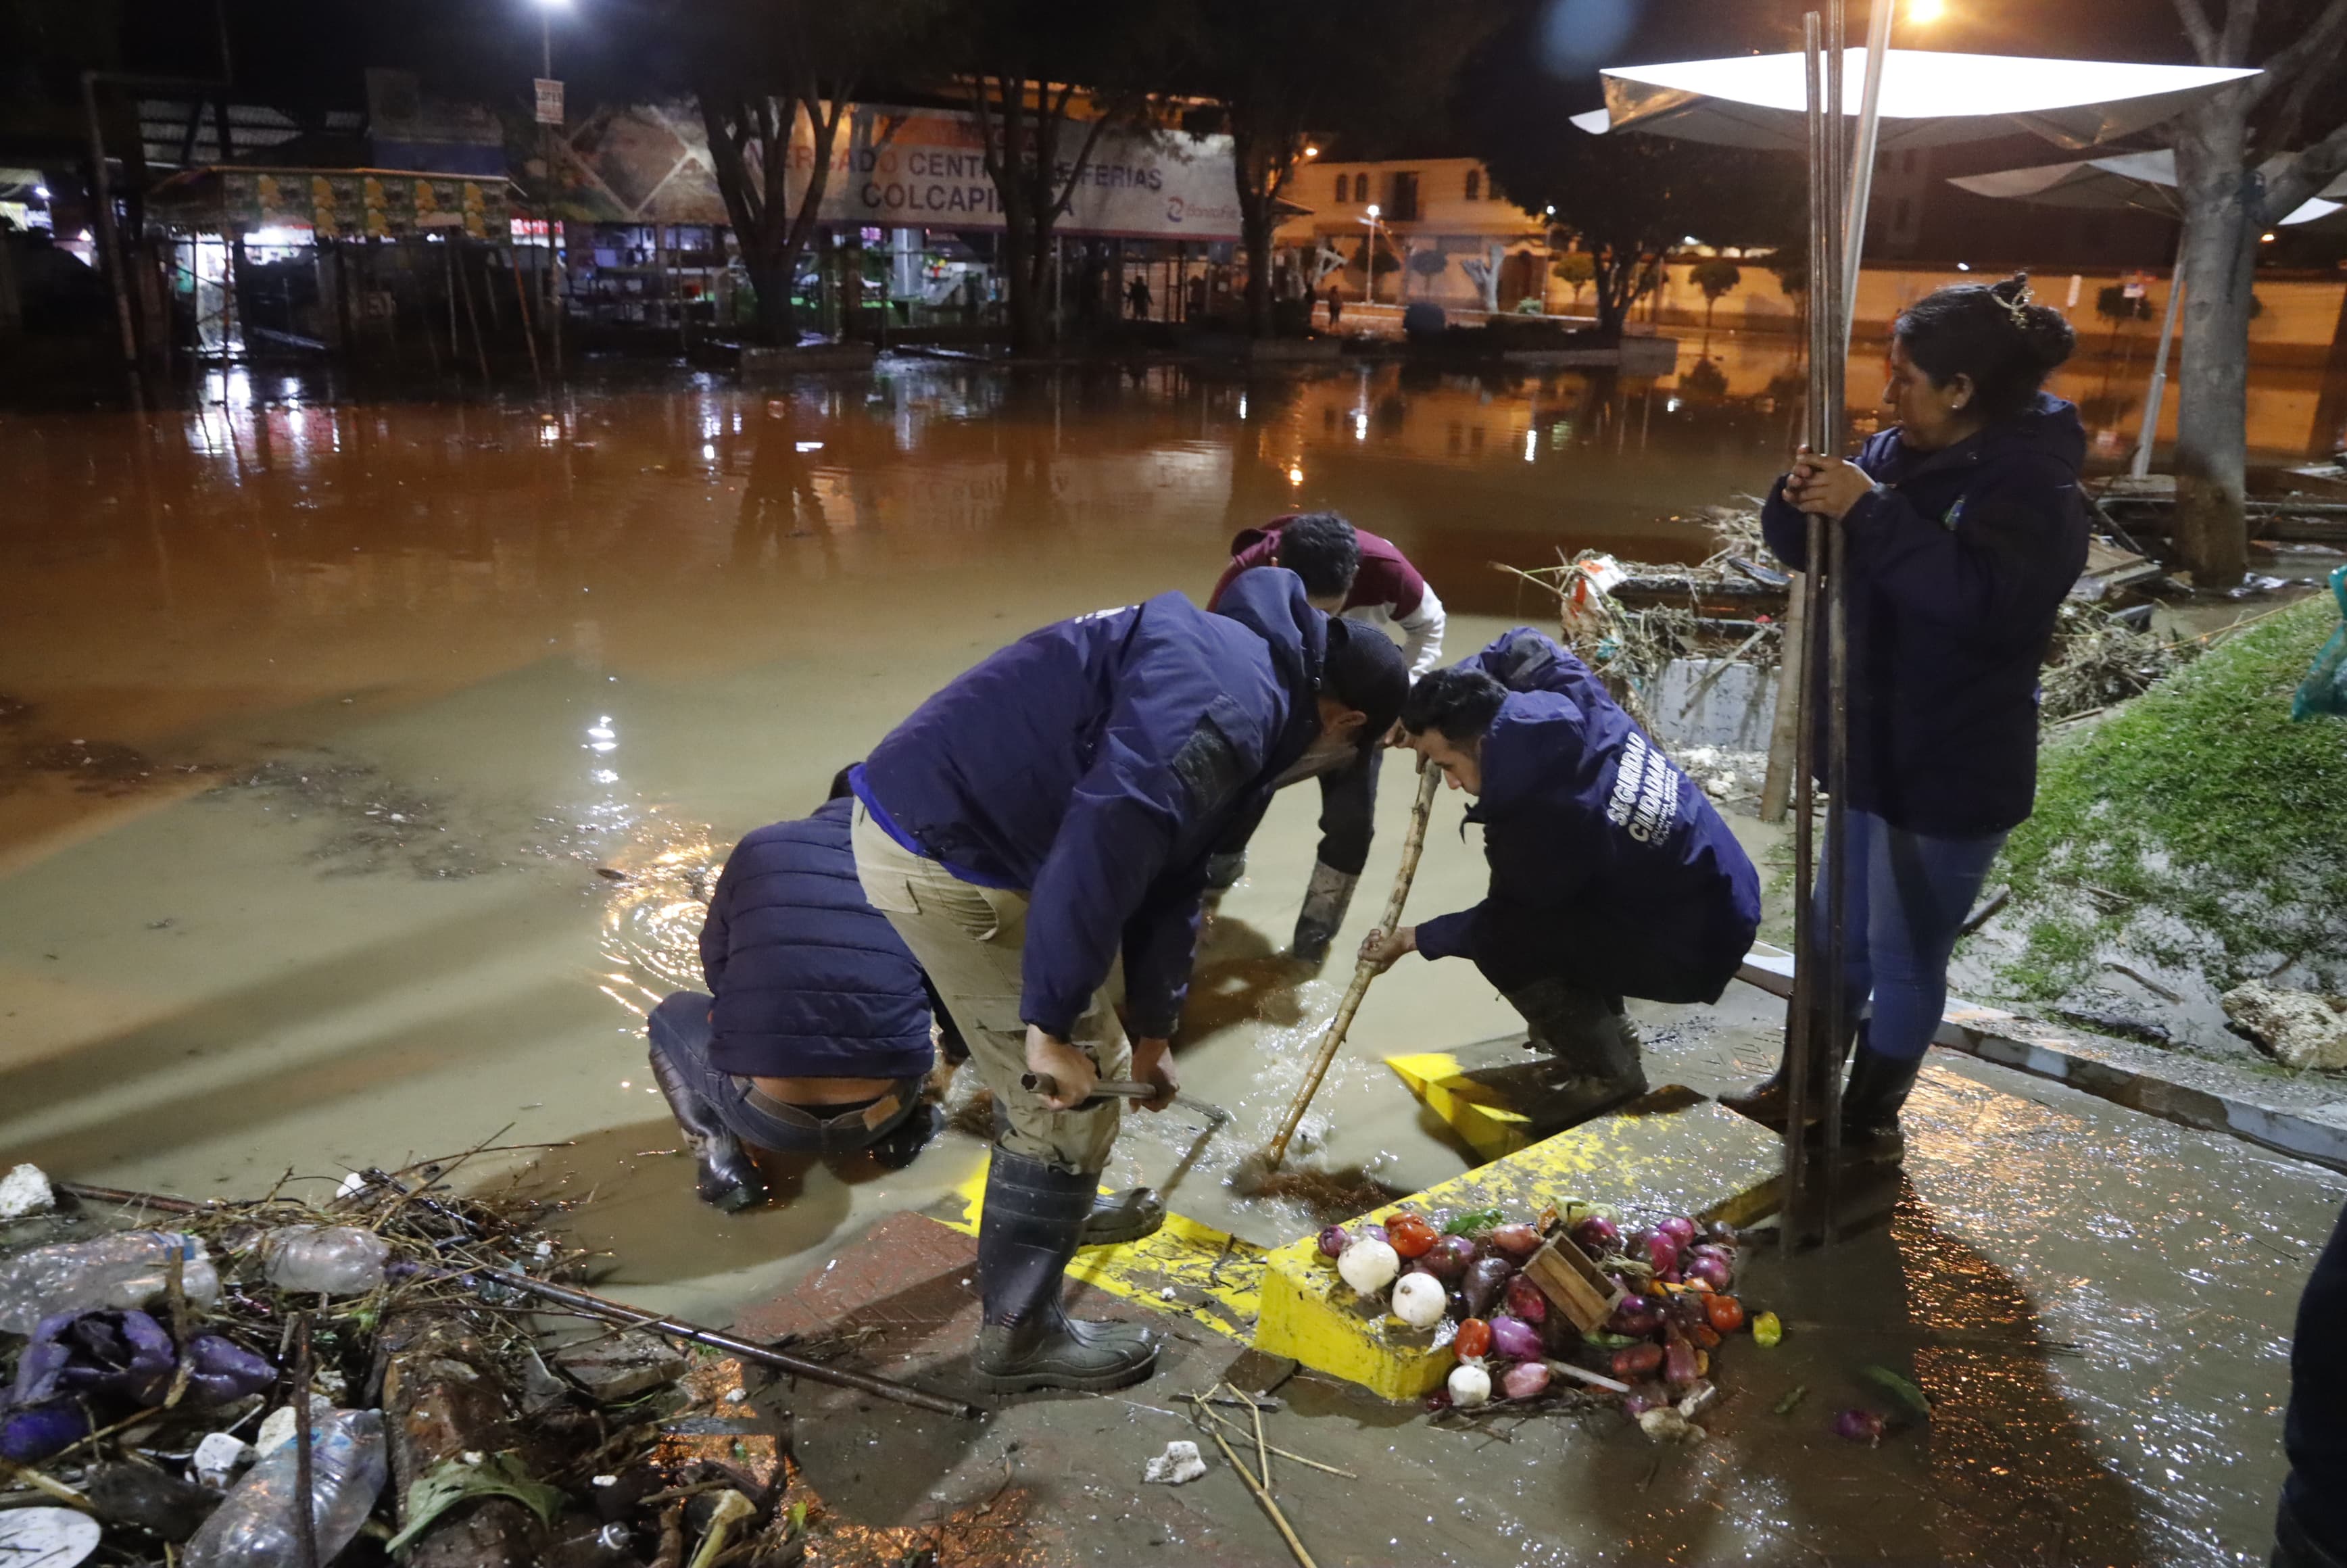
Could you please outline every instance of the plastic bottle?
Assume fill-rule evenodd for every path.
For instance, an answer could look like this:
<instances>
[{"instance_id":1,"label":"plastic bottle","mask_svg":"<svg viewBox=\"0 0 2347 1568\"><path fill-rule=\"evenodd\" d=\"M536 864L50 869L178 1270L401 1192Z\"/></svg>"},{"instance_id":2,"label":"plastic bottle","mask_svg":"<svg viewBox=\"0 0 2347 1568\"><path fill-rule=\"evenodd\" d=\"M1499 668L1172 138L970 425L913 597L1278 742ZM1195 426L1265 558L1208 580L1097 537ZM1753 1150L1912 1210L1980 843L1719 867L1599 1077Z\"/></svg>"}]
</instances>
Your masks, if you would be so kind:
<instances>
[{"instance_id":1,"label":"plastic bottle","mask_svg":"<svg viewBox=\"0 0 2347 1568\"><path fill-rule=\"evenodd\" d=\"M188 1542L179 1560L183 1568L298 1568L302 1557L296 1516L298 1491L298 1444L287 1443L255 1464ZM337 1410L320 1419L313 1428L311 1499L318 1563L330 1563L357 1535L386 1481L385 1450L381 1412Z\"/></svg>"},{"instance_id":2,"label":"plastic bottle","mask_svg":"<svg viewBox=\"0 0 2347 1568\"><path fill-rule=\"evenodd\" d=\"M285 1291L343 1296L363 1294L383 1285L389 1245L375 1234L349 1226L286 1226L270 1233L261 1241L265 1276L270 1283Z\"/></svg>"},{"instance_id":3,"label":"plastic bottle","mask_svg":"<svg viewBox=\"0 0 2347 1568\"><path fill-rule=\"evenodd\" d=\"M180 1232L138 1231L32 1249L0 1263L0 1330L29 1336L42 1318L56 1314L143 1307L167 1297L170 1258L176 1254L182 1259L181 1284L186 1299L193 1306L209 1307L220 1300L220 1281L200 1241Z\"/></svg>"}]
</instances>

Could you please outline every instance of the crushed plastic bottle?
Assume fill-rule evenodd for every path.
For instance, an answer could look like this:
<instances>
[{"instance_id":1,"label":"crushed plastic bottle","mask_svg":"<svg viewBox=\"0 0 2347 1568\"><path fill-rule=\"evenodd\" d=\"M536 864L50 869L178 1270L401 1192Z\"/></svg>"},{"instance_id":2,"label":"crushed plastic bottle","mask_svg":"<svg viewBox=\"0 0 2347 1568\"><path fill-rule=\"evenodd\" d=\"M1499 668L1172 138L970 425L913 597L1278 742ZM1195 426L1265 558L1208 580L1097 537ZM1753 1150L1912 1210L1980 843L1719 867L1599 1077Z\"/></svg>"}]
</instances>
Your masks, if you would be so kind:
<instances>
[{"instance_id":1,"label":"crushed plastic bottle","mask_svg":"<svg viewBox=\"0 0 2347 1568\"><path fill-rule=\"evenodd\" d=\"M272 1230L261 1240L265 1276L272 1285L291 1292L346 1296L363 1294L383 1285L389 1246L378 1235L354 1227L299 1225Z\"/></svg>"},{"instance_id":2,"label":"crushed plastic bottle","mask_svg":"<svg viewBox=\"0 0 2347 1568\"><path fill-rule=\"evenodd\" d=\"M302 1556L297 1521L298 1446L290 1442L254 1465L190 1541L179 1560L183 1568L298 1568ZM311 1501L318 1562L330 1563L358 1534L386 1481L385 1449L381 1412L338 1410L320 1419L313 1429Z\"/></svg>"},{"instance_id":3,"label":"crushed plastic bottle","mask_svg":"<svg viewBox=\"0 0 2347 1568\"><path fill-rule=\"evenodd\" d=\"M144 1307L168 1296L169 1261L175 1254L182 1259L181 1289L190 1305L209 1307L220 1298L218 1275L200 1240L179 1232L138 1231L32 1249L0 1263L0 1330L30 1336L43 1318L57 1314Z\"/></svg>"}]
</instances>

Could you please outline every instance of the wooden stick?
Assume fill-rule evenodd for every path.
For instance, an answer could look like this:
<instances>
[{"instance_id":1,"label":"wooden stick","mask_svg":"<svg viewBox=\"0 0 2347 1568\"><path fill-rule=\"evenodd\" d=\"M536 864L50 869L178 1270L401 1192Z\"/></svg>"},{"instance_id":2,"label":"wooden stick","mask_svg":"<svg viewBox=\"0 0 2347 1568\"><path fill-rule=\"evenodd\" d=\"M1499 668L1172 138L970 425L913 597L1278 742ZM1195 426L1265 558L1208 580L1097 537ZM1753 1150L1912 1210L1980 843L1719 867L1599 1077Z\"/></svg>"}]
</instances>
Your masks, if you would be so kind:
<instances>
[{"instance_id":1,"label":"wooden stick","mask_svg":"<svg viewBox=\"0 0 2347 1568\"><path fill-rule=\"evenodd\" d=\"M1317 1471L1348 1480L1358 1480L1355 1473L1309 1458L1277 1446L1266 1444L1268 1451ZM1245 1435L1243 1430L1213 1409L1205 1408L1211 1397L1189 1393L1182 1397L1189 1399L1202 1415L1230 1430Z\"/></svg>"},{"instance_id":2,"label":"wooden stick","mask_svg":"<svg viewBox=\"0 0 2347 1568\"><path fill-rule=\"evenodd\" d=\"M87 1513L95 1513L95 1508L87 1496L32 1468L9 1460L0 1460L0 1475L21 1482L49 1496L63 1504Z\"/></svg>"},{"instance_id":3,"label":"wooden stick","mask_svg":"<svg viewBox=\"0 0 2347 1568\"><path fill-rule=\"evenodd\" d=\"M321 1568L315 1521L313 1419L310 1389L313 1375L312 1321L305 1312L295 1317L297 1350L292 1404L295 1415L296 1480L295 1537L301 1568Z\"/></svg>"},{"instance_id":4,"label":"wooden stick","mask_svg":"<svg viewBox=\"0 0 2347 1568\"><path fill-rule=\"evenodd\" d=\"M1228 1444L1218 1432L1209 1432L1210 1436L1235 1471L1267 1512L1302 1568L1317 1568L1317 1563L1296 1535L1273 1498L1239 1460Z\"/></svg>"},{"instance_id":5,"label":"wooden stick","mask_svg":"<svg viewBox=\"0 0 2347 1568\"><path fill-rule=\"evenodd\" d=\"M1314 1062L1267 1151L1267 1168L1277 1169L1304 1114L1335 1058L1369 985L1381 970L1367 958L1358 961L1355 975L1319 1048ZM1443 774L1421 756L1419 763L1419 785L1396 880L1381 918L1380 928L1390 934L1399 923L1421 853L1435 794Z\"/></svg>"},{"instance_id":6,"label":"wooden stick","mask_svg":"<svg viewBox=\"0 0 2347 1568\"><path fill-rule=\"evenodd\" d=\"M1247 1404L1252 1417L1258 1456L1258 1467L1263 1483L1267 1490L1271 1484L1271 1473L1268 1460L1269 1455L1265 1437L1261 1408L1251 1401Z\"/></svg>"}]
</instances>

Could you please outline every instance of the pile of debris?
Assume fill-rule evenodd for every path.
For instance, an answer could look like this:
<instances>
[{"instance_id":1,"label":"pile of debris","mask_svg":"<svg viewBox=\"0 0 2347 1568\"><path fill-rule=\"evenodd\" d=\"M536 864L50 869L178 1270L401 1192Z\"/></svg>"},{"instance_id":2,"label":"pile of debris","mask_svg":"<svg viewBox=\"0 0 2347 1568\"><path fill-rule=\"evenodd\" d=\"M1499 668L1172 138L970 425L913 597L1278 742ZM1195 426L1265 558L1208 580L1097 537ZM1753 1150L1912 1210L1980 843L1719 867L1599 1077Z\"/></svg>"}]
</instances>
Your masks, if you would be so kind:
<instances>
[{"instance_id":1,"label":"pile of debris","mask_svg":"<svg viewBox=\"0 0 2347 1568\"><path fill-rule=\"evenodd\" d=\"M670 1568L795 1562L805 1553L809 1501L793 1492L785 1429L752 1402L777 1368L967 1415L967 1407L609 1302L571 1286L589 1260L546 1227L563 1207L512 1192L457 1195L445 1179L466 1157L353 1175L322 1205L274 1193L256 1201L205 1203L50 1183L36 1167L20 1166L0 1184L0 1365L9 1378L0 1414L0 1560L20 1552L45 1564L171 1562L190 1568L319 1568L333 1563Z\"/></svg>"}]
</instances>

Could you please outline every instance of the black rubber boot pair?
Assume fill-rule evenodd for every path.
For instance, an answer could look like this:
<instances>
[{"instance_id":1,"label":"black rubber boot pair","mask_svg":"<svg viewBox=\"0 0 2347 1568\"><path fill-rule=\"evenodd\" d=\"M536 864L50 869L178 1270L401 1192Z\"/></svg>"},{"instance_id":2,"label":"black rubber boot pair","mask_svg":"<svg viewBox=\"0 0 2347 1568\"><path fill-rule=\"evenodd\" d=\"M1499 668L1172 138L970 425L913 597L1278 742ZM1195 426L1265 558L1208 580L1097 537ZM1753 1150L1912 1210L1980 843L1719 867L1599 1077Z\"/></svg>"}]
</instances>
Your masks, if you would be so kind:
<instances>
[{"instance_id":1,"label":"black rubber boot pair","mask_svg":"<svg viewBox=\"0 0 2347 1568\"><path fill-rule=\"evenodd\" d=\"M1529 1046L1554 1057L1572 1070L1572 1076L1556 1083L1548 1101L1549 1119L1568 1124L1645 1093L1647 1088L1638 1036L1617 999L1606 998L1556 979L1542 979L1502 993L1526 1021Z\"/></svg>"},{"instance_id":2,"label":"black rubber boot pair","mask_svg":"<svg viewBox=\"0 0 2347 1568\"><path fill-rule=\"evenodd\" d=\"M1102 1194L1095 1191L1078 1245L1084 1247L1118 1245L1143 1239L1163 1228L1166 1212L1163 1200L1153 1189L1143 1186ZM992 1125L998 1149L1009 1128L1009 1119L999 1098L994 1102Z\"/></svg>"},{"instance_id":3,"label":"black rubber boot pair","mask_svg":"<svg viewBox=\"0 0 2347 1568\"><path fill-rule=\"evenodd\" d=\"M726 1212L734 1212L763 1204L768 1196L764 1178L736 1135L727 1128L706 1099L689 1086L659 1050L650 1052L651 1072L697 1161L697 1194L702 1201Z\"/></svg>"},{"instance_id":4,"label":"black rubber boot pair","mask_svg":"<svg viewBox=\"0 0 2347 1568\"><path fill-rule=\"evenodd\" d=\"M1840 1150L1844 1159L1862 1163L1894 1163L1903 1159L1904 1144L1899 1115L1919 1076L1922 1056L1901 1061L1876 1052L1867 1045L1868 1023L1862 1020L1844 1041L1829 1071L1839 1075L1845 1061L1850 1061L1850 1077L1842 1091ZM1788 1082L1781 1062L1777 1071L1747 1095L1721 1097L1720 1103L1775 1130L1785 1131L1790 1119ZM1821 1123L1825 1081L1822 1073L1810 1096L1806 1123L1812 1131Z\"/></svg>"},{"instance_id":5,"label":"black rubber boot pair","mask_svg":"<svg viewBox=\"0 0 2347 1568\"><path fill-rule=\"evenodd\" d=\"M1296 959L1316 964L1325 961L1336 934L1341 927L1358 880L1358 874L1345 874L1317 861L1294 933L1291 953Z\"/></svg>"},{"instance_id":6,"label":"black rubber boot pair","mask_svg":"<svg viewBox=\"0 0 2347 1568\"><path fill-rule=\"evenodd\" d=\"M1094 1204L1096 1179L1092 1173L1066 1172L996 1146L992 1153L979 1229L978 1269L984 1308L972 1374L991 1393L1010 1394L1045 1388L1092 1391L1125 1387L1148 1378L1160 1352L1156 1335L1142 1324L1073 1320L1064 1313L1061 1297L1064 1273L1081 1241Z\"/></svg>"}]
</instances>

